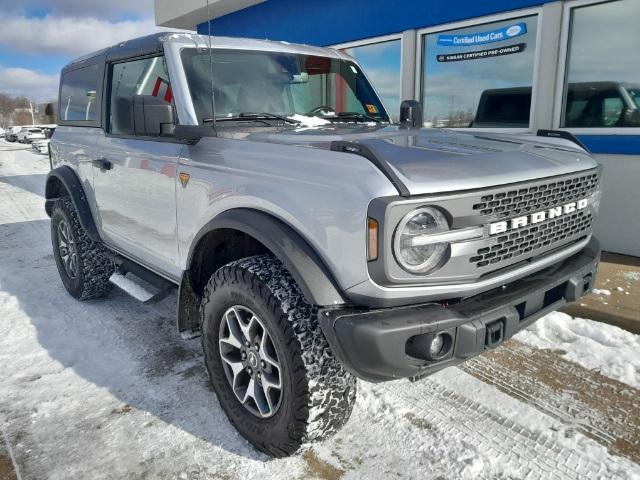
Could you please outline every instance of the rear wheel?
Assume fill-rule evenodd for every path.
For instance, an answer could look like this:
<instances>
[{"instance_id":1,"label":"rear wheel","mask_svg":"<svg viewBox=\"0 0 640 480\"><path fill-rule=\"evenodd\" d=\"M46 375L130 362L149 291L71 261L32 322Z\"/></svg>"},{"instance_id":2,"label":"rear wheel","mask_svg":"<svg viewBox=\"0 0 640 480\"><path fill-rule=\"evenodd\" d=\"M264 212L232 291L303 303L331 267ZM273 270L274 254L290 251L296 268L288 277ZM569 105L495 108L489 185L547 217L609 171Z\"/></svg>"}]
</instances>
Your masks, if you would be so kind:
<instances>
[{"instance_id":1,"label":"rear wheel","mask_svg":"<svg viewBox=\"0 0 640 480\"><path fill-rule=\"evenodd\" d=\"M234 262L223 267L212 276L206 288L202 306L202 338L206 364L211 380L220 402L231 422L246 439L263 452L279 457L293 454L305 444L326 438L338 431L349 418L355 401L356 381L334 357L317 321L317 308L308 304L290 275L280 262L271 255L261 255Z\"/></svg>"},{"instance_id":2,"label":"rear wheel","mask_svg":"<svg viewBox=\"0 0 640 480\"><path fill-rule=\"evenodd\" d=\"M75 298L79 300L87 300L104 296L113 288L113 284L108 281L114 270L114 265L107 255L107 250L102 244L91 240L84 230L80 223L74 206L69 197L64 197L57 200L52 210L51 221L51 234L55 261L62 281L67 291Z\"/></svg>"}]
</instances>

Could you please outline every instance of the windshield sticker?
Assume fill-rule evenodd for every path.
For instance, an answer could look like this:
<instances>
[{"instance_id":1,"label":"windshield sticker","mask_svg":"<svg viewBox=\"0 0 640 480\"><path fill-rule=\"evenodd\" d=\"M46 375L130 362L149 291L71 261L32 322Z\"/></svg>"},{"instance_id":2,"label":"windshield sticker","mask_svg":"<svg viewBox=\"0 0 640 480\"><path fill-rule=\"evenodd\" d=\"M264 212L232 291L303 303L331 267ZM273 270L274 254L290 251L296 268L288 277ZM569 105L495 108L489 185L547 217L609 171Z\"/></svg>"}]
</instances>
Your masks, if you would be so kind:
<instances>
[{"instance_id":1,"label":"windshield sticker","mask_svg":"<svg viewBox=\"0 0 640 480\"><path fill-rule=\"evenodd\" d=\"M370 104L367 104L366 107L369 114L378 114L379 112L378 108L374 105Z\"/></svg>"},{"instance_id":2,"label":"windshield sticker","mask_svg":"<svg viewBox=\"0 0 640 480\"><path fill-rule=\"evenodd\" d=\"M457 47L479 45L508 40L523 35L527 33L527 27L525 22L509 25L498 29L486 32L459 34L444 34L438 36L438 45L442 46Z\"/></svg>"},{"instance_id":3,"label":"windshield sticker","mask_svg":"<svg viewBox=\"0 0 640 480\"><path fill-rule=\"evenodd\" d=\"M436 56L438 62L453 62L489 58L520 53L526 49L526 43L521 43L515 45L498 48L477 51L463 52L452 54L440 54Z\"/></svg>"}]
</instances>

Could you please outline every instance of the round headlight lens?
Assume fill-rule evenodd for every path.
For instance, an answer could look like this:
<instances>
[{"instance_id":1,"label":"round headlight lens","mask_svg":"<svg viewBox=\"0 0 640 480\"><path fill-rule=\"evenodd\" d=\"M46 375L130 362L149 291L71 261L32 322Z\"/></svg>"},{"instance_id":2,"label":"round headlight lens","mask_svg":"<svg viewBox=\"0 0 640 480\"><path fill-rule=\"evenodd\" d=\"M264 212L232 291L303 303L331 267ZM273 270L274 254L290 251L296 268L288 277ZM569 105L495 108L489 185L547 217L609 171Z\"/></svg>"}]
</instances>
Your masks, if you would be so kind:
<instances>
[{"instance_id":1,"label":"round headlight lens","mask_svg":"<svg viewBox=\"0 0 640 480\"><path fill-rule=\"evenodd\" d=\"M407 214L397 227L394 237L394 253L399 264L407 271L414 274L424 274L438 267L447 252L449 244L443 243L420 245L414 244L413 240L422 236L449 231L449 225L444 215L438 209L431 207L424 207Z\"/></svg>"}]
</instances>

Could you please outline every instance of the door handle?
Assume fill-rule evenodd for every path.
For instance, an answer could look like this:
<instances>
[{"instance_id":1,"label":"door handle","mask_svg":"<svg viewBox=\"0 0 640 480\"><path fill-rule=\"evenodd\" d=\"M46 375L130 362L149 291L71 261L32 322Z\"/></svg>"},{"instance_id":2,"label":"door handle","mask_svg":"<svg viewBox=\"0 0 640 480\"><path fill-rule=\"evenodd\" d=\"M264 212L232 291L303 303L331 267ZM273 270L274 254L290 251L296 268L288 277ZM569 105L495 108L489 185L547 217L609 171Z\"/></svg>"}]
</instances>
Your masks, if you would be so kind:
<instances>
[{"instance_id":1,"label":"door handle","mask_svg":"<svg viewBox=\"0 0 640 480\"><path fill-rule=\"evenodd\" d=\"M98 167L100 170L104 171L111 170L112 168L112 163L105 158L98 158L92 162L94 166Z\"/></svg>"}]
</instances>

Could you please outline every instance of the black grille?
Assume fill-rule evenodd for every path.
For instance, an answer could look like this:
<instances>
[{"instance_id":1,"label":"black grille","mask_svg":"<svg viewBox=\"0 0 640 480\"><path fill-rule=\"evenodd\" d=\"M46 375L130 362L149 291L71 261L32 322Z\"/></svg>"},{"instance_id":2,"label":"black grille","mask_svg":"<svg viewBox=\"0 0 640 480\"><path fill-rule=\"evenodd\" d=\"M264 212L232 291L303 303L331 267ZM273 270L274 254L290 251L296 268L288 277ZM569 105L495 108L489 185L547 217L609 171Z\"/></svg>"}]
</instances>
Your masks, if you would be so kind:
<instances>
[{"instance_id":1,"label":"black grille","mask_svg":"<svg viewBox=\"0 0 640 480\"><path fill-rule=\"evenodd\" d=\"M591 212L580 211L569 215L519 229L511 233L506 233L495 236L497 244L476 250L477 255L470 258L470 262L475 264L479 268L509 260L556 244L561 245L579 237L591 230L593 219ZM581 193L577 196L585 195Z\"/></svg>"},{"instance_id":2,"label":"black grille","mask_svg":"<svg viewBox=\"0 0 640 480\"><path fill-rule=\"evenodd\" d=\"M548 183L522 187L482 196L481 203L473 204L473 209L482 215L493 216L497 218L508 218L540 211L546 208L560 206L587 197L597 189L598 181L598 173L591 173L573 178L553 180Z\"/></svg>"}]
</instances>

